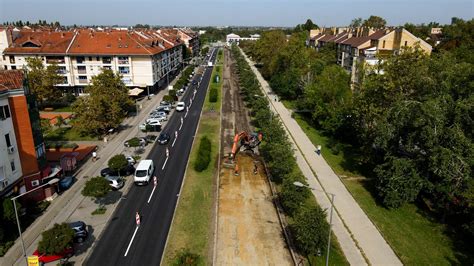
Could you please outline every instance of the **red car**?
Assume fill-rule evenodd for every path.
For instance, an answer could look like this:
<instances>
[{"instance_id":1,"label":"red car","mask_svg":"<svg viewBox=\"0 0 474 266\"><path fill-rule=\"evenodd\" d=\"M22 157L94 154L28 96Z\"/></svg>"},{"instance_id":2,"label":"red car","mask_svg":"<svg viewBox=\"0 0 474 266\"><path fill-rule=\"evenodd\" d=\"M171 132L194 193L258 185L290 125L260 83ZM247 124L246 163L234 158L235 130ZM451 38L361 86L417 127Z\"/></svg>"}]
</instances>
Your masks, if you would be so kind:
<instances>
[{"instance_id":1,"label":"red car","mask_svg":"<svg viewBox=\"0 0 474 266\"><path fill-rule=\"evenodd\" d=\"M74 251L72 247L66 249L62 252L61 253L52 255L41 254L40 255L38 250L35 250L33 254L34 255L39 257L39 262L46 263L47 263L62 259L63 258L70 258L74 253Z\"/></svg>"}]
</instances>

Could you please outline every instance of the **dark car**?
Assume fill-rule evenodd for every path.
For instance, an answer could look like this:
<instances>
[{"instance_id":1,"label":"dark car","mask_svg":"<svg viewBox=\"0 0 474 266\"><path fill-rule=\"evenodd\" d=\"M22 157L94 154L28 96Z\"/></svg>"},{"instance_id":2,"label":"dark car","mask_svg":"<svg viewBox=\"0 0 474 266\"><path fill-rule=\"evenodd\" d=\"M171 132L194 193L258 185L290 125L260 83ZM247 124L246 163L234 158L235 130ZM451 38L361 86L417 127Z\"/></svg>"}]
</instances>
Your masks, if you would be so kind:
<instances>
[{"instance_id":1,"label":"dark car","mask_svg":"<svg viewBox=\"0 0 474 266\"><path fill-rule=\"evenodd\" d=\"M66 190L71 187L74 181L74 177L72 176L66 176L60 180L59 183L59 188L62 190Z\"/></svg>"},{"instance_id":2,"label":"dark car","mask_svg":"<svg viewBox=\"0 0 474 266\"><path fill-rule=\"evenodd\" d=\"M77 221L77 222L70 223L69 225L74 231L74 242L81 243L87 238L88 234L87 228L85 223L81 221Z\"/></svg>"},{"instance_id":3,"label":"dark car","mask_svg":"<svg viewBox=\"0 0 474 266\"><path fill-rule=\"evenodd\" d=\"M109 168L108 167L101 170L100 174L102 177L111 176L119 176L119 173L121 177L122 176L126 176L130 175L134 173L135 169L132 164L129 163L126 168L122 170L118 173L114 171Z\"/></svg>"},{"instance_id":4,"label":"dark car","mask_svg":"<svg viewBox=\"0 0 474 266\"><path fill-rule=\"evenodd\" d=\"M167 144L170 140L170 136L169 134L164 132L165 133L161 133L158 138L158 143L164 145L162 144Z\"/></svg>"},{"instance_id":5,"label":"dark car","mask_svg":"<svg viewBox=\"0 0 474 266\"><path fill-rule=\"evenodd\" d=\"M193 80L192 83L194 85L198 84L199 83L195 80Z\"/></svg>"}]
</instances>

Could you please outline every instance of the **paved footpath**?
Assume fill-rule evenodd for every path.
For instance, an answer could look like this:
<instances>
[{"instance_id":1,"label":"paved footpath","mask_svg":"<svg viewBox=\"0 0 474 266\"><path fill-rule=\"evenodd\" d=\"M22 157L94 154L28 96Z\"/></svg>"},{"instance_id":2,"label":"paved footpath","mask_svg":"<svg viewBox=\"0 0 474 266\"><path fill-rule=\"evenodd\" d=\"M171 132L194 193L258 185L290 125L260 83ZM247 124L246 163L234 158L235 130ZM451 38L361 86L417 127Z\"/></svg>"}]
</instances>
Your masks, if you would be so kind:
<instances>
[{"instance_id":1,"label":"paved footpath","mask_svg":"<svg viewBox=\"0 0 474 266\"><path fill-rule=\"evenodd\" d=\"M152 110L158 106L163 96L167 93L167 89L163 89L156 95L152 96L150 100L146 98L136 103L140 106L138 116L126 118L122 124L126 129L112 135L109 139L107 143L100 142L97 153L99 158L96 162L86 161L76 173L76 181L72 187L52 201L45 213L41 216L23 232L23 237L27 256L32 254L36 248L38 243L41 238L41 233L45 230L52 227L54 223L71 222L79 220L83 221L89 226L90 234L87 241L81 244L76 245L75 255L69 260L80 266L93 248L103 230L106 226L116 207L127 192L133 182L132 177L128 177L124 187L118 192L111 193L110 203L105 204L107 209L106 214L98 215L91 215L91 212L97 208L98 204L91 199L87 197L82 196L81 191L88 177L98 176L101 169L107 167L108 159L117 154L123 153L129 155L133 155L134 148L125 148L123 144L125 140L129 139L136 136L145 136L144 133L139 132L138 125L144 121ZM0 260L0 265L26 265L26 260L24 259L20 241L18 238L14 244ZM149 153L153 145L151 143L140 156L143 158ZM179 75L171 84L175 83L179 77ZM58 261L49 264L56 265Z\"/></svg>"},{"instance_id":2,"label":"paved footpath","mask_svg":"<svg viewBox=\"0 0 474 266\"><path fill-rule=\"evenodd\" d=\"M316 154L316 148L309 139L297 123L291 116L291 112L279 101L274 101L275 97L269 85L264 79L255 67L253 62L242 52L244 55L252 70L256 75L265 94L268 98L272 106L272 110L278 114L291 138L292 142L296 145L296 153L297 162L313 191L312 191L322 208L330 208L329 193L335 194L334 205L336 211L333 218L333 230L346 257L351 265L362 265L366 264L377 265L402 265L402 263L377 229L357 203L348 191L340 179L326 162L323 157Z\"/></svg>"}]
</instances>

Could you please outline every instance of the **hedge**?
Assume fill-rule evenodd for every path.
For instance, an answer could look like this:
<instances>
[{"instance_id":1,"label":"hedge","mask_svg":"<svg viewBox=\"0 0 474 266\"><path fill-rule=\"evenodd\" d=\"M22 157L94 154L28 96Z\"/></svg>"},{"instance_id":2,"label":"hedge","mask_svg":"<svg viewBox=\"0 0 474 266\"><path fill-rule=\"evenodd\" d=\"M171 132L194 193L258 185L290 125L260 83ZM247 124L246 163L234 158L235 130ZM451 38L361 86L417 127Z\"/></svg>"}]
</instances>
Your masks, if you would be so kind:
<instances>
[{"instance_id":1,"label":"hedge","mask_svg":"<svg viewBox=\"0 0 474 266\"><path fill-rule=\"evenodd\" d=\"M218 97L218 92L217 88L211 88L210 91L209 98L209 102L215 103L216 101L217 103Z\"/></svg>"},{"instance_id":2,"label":"hedge","mask_svg":"<svg viewBox=\"0 0 474 266\"><path fill-rule=\"evenodd\" d=\"M198 151L198 155L196 159L194 164L194 168L197 172L201 172L208 168L208 166L211 160L211 151L212 145L210 141L207 136L205 136L201 138L201 139Z\"/></svg>"}]
</instances>

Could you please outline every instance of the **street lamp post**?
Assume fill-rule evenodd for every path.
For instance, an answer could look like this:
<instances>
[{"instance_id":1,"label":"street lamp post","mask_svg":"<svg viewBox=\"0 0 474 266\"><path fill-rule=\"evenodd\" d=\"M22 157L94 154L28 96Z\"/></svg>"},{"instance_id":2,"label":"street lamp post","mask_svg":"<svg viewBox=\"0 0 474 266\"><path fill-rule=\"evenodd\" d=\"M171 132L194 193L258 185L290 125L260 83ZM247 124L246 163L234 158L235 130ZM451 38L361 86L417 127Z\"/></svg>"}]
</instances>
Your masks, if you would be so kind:
<instances>
[{"instance_id":1,"label":"street lamp post","mask_svg":"<svg viewBox=\"0 0 474 266\"><path fill-rule=\"evenodd\" d=\"M19 195L12 198L11 199L13 202L15 214L17 222L18 229L22 247L23 255L28 265L25 247L24 242L22 235L21 229L20 222L16 205L16 199L20 197L30 193L39 189L47 185L51 185L56 183L60 180L58 178L54 178L47 183L40 186L36 188Z\"/></svg>"},{"instance_id":2,"label":"street lamp post","mask_svg":"<svg viewBox=\"0 0 474 266\"><path fill-rule=\"evenodd\" d=\"M312 190L315 190L327 193L327 194L331 195L331 201L330 218L329 227L328 242L326 258L326 266L330 265L329 264L330 246L331 241L332 223L333 216L334 202L335 194L327 192L313 188L298 181L297 181L293 183L293 184L298 187L304 187L308 188Z\"/></svg>"}]
</instances>

